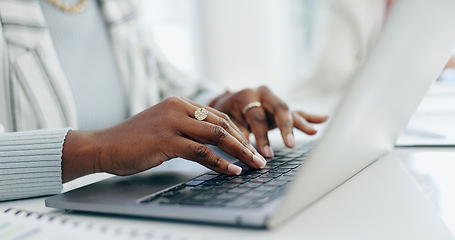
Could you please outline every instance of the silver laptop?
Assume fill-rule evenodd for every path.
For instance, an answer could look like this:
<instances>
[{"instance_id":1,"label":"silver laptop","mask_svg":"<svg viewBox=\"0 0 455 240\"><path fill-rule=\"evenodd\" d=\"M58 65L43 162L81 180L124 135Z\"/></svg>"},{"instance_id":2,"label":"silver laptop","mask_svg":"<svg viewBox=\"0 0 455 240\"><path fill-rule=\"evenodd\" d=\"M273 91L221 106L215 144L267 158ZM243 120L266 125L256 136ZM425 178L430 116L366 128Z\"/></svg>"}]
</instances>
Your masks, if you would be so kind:
<instances>
[{"instance_id":1,"label":"silver laptop","mask_svg":"<svg viewBox=\"0 0 455 240\"><path fill-rule=\"evenodd\" d=\"M158 168L128 177L114 177L46 199L46 206L70 210L127 215L173 220L265 228L273 228L315 202L327 194L393 148L396 139L402 131L431 84L436 78L455 47L455 15L451 9L455 9L455 0L398 0L392 8L382 33L370 55L352 83L332 118L324 133L314 146L305 145L295 150L276 150L277 157L270 160L266 168L258 171L246 168L241 176L224 176L213 172L189 171L162 171Z\"/></svg>"}]
</instances>

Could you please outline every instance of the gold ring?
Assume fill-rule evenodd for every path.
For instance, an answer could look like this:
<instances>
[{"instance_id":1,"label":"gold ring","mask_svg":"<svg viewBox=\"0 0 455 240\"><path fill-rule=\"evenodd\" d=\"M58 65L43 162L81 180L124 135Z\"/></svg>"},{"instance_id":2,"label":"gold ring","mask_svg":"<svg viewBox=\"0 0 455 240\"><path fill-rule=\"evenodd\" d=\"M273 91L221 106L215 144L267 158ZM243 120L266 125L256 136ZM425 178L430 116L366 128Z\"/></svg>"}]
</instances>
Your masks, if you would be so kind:
<instances>
[{"instance_id":1,"label":"gold ring","mask_svg":"<svg viewBox=\"0 0 455 240\"><path fill-rule=\"evenodd\" d=\"M245 115L249 109L250 110L252 108L256 107L260 107L263 105L260 102L256 101L257 102L252 102L248 104L243 108L242 113Z\"/></svg>"},{"instance_id":2,"label":"gold ring","mask_svg":"<svg viewBox=\"0 0 455 240\"><path fill-rule=\"evenodd\" d=\"M208 116L208 111L204 108L198 108L197 110L196 108L195 115L194 113L196 119L202 121Z\"/></svg>"}]
</instances>

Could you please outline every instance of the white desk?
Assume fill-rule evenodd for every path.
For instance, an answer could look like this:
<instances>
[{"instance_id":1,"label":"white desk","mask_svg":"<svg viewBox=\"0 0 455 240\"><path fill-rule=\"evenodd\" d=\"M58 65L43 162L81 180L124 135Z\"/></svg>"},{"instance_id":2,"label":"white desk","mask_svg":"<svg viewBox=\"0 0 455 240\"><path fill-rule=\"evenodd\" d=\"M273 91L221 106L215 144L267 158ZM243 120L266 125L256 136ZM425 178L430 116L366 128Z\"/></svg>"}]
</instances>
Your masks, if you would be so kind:
<instances>
[{"instance_id":1,"label":"white desk","mask_svg":"<svg viewBox=\"0 0 455 240\"><path fill-rule=\"evenodd\" d=\"M455 147L439 148L410 148L396 148L393 153L376 162L291 220L276 229L270 230L258 230L160 221L126 217L76 213L69 213L44 207L44 198L4 202L0 202L0 208L11 207L53 215L63 215L68 218L111 225L126 228L157 230L177 233L183 236L192 236L222 239L360 239L423 239L454 239L455 227L455 170ZM447 102L455 102L455 84L452 92L446 93L448 87L444 86L424 101L417 114L439 106L436 113L453 111L453 105ZM96 175L77 180L65 185L66 190L104 177L107 175ZM448 121L443 129L447 132L447 125L455 132L455 128L451 125L453 121ZM430 126L427 121L423 121L423 125ZM442 127L440 123L436 127Z\"/></svg>"},{"instance_id":2,"label":"white desk","mask_svg":"<svg viewBox=\"0 0 455 240\"><path fill-rule=\"evenodd\" d=\"M0 203L0 207L11 207L49 214L64 215L68 218L77 219L92 222L101 222L114 226L125 228L145 229L174 232L183 236L187 235L210 238L214 236L223 239L364 239L453 239L453 235L439 215L442 214L446 223L454 229L453 220L455 215L453 198L455 190L446 187L455 181L452 174L446 175L439 169L446 169L455 155L455 151L451 149L425 149L401 148L395 150L393 154L381 159L369 167L288 222L276 229L270 230L255 230L172 222L92 214L68 213L44 207L44 198L6 202ZM407 167L420 185L426 190L426 195L407 172L402 163ZM426 163L426 172L422 173L421 165ZM438 207L437 209L428 199L428 195ZM421 174L427 174L424 178Z\"/></svg>"}]
</instances>

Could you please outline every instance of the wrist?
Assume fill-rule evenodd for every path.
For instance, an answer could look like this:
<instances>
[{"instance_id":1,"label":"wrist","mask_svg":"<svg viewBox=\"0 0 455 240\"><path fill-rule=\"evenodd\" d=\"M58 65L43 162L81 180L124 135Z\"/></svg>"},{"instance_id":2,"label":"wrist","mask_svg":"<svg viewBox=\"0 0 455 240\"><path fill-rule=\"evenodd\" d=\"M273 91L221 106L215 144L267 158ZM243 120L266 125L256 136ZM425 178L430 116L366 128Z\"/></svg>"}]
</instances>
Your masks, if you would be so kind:
<instances>
[{"instance_id":1,"label":"wrist","mask_svg":"<svg viewBox=\"0 0 455 240\"><path fill-rule=\"evenodd\" d=\"M75 179L82 176L98 172L101 172L100 161L101 149L96 143L95 131L69 131L67 135L63 146L62 161L62 178L63 182L67 182Z\"/></svg>"}]
</instances>

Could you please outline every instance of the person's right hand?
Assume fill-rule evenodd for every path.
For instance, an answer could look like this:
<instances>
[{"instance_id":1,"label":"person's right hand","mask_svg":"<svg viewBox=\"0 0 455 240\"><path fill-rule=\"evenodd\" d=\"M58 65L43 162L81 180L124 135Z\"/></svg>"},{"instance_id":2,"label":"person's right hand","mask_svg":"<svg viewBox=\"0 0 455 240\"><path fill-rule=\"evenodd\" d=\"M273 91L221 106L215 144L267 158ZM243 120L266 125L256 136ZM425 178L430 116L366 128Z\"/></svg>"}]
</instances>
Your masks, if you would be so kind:
<instances>
[{"instance_id":1,"label":"person's right hand","mask_svg":"<svg viewBox=\"0 0 455 240\"><path fill-rule=\"evenodd\" d=\"M230 175L237 175L241 173L241 168L214 154L205 144L216 145L226 152L237 158L249 166L257 169L265 166L266 161L247 140L227 115L209 107L205 107L209 112L207 118L202 121L196 119L194 115L196 110L202 106L184 98L171 97L113 127L107 129L94 131L70 131L64 143L62 165L62 177L64 182L95 172L106 172L118 175L127 175L137 173L159 165L165 161L173 158L180 157L197 162L215 171Z\"/></svg>"}]
</instances>

